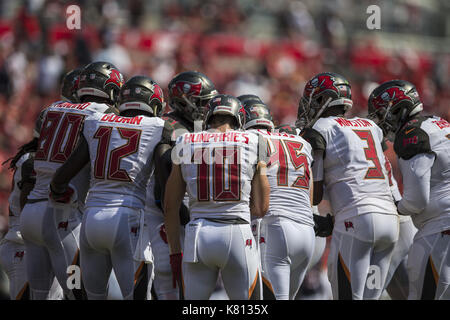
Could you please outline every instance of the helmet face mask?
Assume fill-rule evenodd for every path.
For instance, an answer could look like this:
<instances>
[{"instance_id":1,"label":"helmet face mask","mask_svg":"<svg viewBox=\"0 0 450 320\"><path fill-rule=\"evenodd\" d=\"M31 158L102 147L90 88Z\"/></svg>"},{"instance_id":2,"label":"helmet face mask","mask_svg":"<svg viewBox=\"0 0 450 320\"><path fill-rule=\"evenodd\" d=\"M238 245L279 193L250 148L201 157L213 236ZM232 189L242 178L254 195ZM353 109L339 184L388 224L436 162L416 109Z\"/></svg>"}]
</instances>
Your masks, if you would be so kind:
<instances>
[{"instance_id":1,"label":"helmet face mask","mask_svg":"<svg viewBox=\"0 0 450 320\"><path fill-rule=\"evenodd\" d=\"M300 127L311 126L319 119L327 108L335 106L343 106L346 111L352 107L353 103L351 99L351 87L347 80L341 75L334 73L320 73L307 82L305 86L303 95L300 101L299 106L296 125Z\"/></svg>"},{"instance_id":2,"label":"helmet face mask","mask_svg":"<svg viewBox=\"0 0 450 320\"><path fill-rule=\"evenodd\" d=\"M192 122L200 120L203 120L205 114L207 102L218 93L212 81L203 74L195 71L186 71L188 72L183 72L175 76L170 82L168 86L169 88L169 103L172 108L178 111L188 120Z\"/></svg>"},{"instance_id":3,"label":"helmet face mask","mask_svg":"<svg viewBox=\"0 0 450 320\"><path fill-rule=\"evenodd\" d=\"M389 140L393 140L394 134L398 131L408 118L422 111L423 107L416 89L413 84L403 80L392 80L384 83L377 87L371 94L368 101L369 118L375 121L380 128L382 129L384 134Z\"/></svg>"}]
</instances>

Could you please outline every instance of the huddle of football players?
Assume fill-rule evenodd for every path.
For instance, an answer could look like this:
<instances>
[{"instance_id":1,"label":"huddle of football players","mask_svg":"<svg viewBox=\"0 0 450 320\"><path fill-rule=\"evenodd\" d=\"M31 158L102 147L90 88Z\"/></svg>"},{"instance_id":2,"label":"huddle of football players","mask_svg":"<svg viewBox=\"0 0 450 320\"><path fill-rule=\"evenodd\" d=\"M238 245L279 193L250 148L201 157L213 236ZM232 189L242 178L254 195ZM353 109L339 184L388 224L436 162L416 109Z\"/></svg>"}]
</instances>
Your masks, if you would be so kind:
<instances>
[{"instance_id":1,"label":"huddle of football players","mask_svg":"<svg viewBox=\"0 0 450 320\"><path fill-rule=\"evenodd\" d=\"M166 104L161 87L148 76L134 76L125 82L119 70L109 62L95 62L66 74L61 87L61 100L45 108L36 121L33 140L23 146L9 162L14 171L8 232L0 243L0 263L9 277L11 299L75 299L108 300L110 281L117 282L124 300L206 300L210 298L220 277L228 298L236 300L258 299L295 300L306 273L323 255L326 237L332 236L328 261L328 275L334 299L379 299L385 289L392 299L450 299L450 124L442 118L422 115L422 103L414 85L404 80L387 81L376 88L369 97L367 118L346 118L346 112L352 107L351 86L343 76L335 73L319 73L309 80L300 99L296 124L275 126L268 105L251 93L237 97L219 93L206 75L196 71L185 71L175 76L168 85L168 101L172 112L162 115ZM392 140L403 180L403 196L399 191L386 155L386 140ZM317 209L323 198L329 201L332 212L321 215Z\"/></svg>"}]
</instances>

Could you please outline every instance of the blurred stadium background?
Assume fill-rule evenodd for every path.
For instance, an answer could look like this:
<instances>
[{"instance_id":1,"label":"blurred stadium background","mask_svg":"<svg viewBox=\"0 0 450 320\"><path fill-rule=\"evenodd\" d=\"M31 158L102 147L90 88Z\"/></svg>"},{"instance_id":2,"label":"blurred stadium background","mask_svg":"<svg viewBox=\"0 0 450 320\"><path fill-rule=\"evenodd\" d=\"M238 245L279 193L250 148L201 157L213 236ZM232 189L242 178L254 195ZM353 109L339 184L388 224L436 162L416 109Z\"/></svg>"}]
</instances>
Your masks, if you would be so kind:
<instances>
[{"instance_id":1,"label":"blurred stadium background","mask_svg":"<svg viewBox=\"0 0 450 320\"><path fill-rule=\"evenodd\" d=\"M306 0L148 0L97 0L69 1L47 0L0 0L0 163L16 153L17 147L31 139L34 120L41 109L59 99L59 87L62 76L68 71L96 60L109 60L121 70L126 79L137 74L148 74L164 88L176 73L189 69L195 69L209 75L220 92L237 95L247 93L257 94L271 107L276 123L294 123L299 99L306 81L317 72L332 71L340 73L348 78L352 86L354 106L349 115L367 115L367 97L377 83L394 78L405 78L417 86L423 100L425 112L450 119L450 0L330 0L326 1ZM7 216L12 173L3 166L0 172L0 212L3 217ZM76 3L81 9L81 30L69 30L66 25L66 7ZM378 5L381 9L381 30L369 30L366 25L369 15L366 11L369 5ZM318 282L311 275L302 289L306 297ZM390 147L388 154L396 171L395 157ZM0 229L5 230L4 219L0 218Z\"/></svg>"}]
</instances>

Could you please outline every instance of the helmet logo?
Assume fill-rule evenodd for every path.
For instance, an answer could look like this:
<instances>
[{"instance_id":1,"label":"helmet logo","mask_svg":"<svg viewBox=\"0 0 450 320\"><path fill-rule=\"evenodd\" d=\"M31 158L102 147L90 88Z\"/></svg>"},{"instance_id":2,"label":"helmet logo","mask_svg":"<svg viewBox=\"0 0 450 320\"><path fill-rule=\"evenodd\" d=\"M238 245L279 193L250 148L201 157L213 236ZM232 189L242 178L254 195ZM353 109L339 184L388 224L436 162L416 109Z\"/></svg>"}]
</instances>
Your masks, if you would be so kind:
<instances>
[{"instance_id":1,"label":"helmet logo","mask_svg":"<svg viewBox=\"0 0 450 320\"><path fill-rule=\"evenodd\" d=\"M110 83L111 83L119 88L123 85L123 77L121 73L117 70L116 69L112 69L109 75L109 78L105 81L104 86L105 86Z\"/></svg>"},{"instance_id":2,"label":"helmet logo","mask_svg":"<svg viewBox=\"0 0 450 320\"><path fill-rule=\"evenodd\" d=\"M409 96L405 94L405 92L402 88L398 87L391 87L386 89L383 93L373 99L373 106L377 109L384 108L395 105L402 101L407 100L412 101L412 100Z\"/></svg>"},{"instance_id":3,"label":"helmet logo","mask_svg":"<svg viewBox=\"0 0 450 320\"><path fill-rule=\"evenodd\" d=\"M175 96L179 96L183 94L187 96L196 95L194 96L199 96L202 89L202 83L200 82L196 83L192 83L183 81L180 81L176 83L170 88L171 93Z\"/></svg>"},{"instance_id":4,"label":"helmet logo","mask_svg":"<svg viewBox=\"0 0 450 320\"><path fill-rule=\"evenodd\" d=\"M338 93L339 93L337 87L336 89L334 78L331 76L326 74L324 75L320 75L314 78L309 82L306 85L304 90L304 94L305 96L309 96L313 93L319 93L328 90L332 90Z\"/></svg>"},{"instance_id":5,"label":"helmet logo","mask_svg":"<svg viewBox=\"0 0 450 320\"><path fill-rule=\"evenodd\" d=\"M155 84L154 83L152 90L153 88L153 93L150 98L149 101L150 102L154 99L158 99L162 104L163 100L163 94L162 90L159 85Z\"/></svg>"}]
</instances>

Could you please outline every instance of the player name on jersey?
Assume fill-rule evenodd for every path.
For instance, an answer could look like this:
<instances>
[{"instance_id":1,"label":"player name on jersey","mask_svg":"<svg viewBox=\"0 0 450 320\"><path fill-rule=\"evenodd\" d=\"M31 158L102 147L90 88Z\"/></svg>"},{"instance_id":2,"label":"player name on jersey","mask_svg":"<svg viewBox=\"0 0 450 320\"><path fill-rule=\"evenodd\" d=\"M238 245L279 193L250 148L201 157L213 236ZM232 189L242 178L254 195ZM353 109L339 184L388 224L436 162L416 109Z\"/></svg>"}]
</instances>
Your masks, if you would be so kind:
<instances>
[{"instance_id":1,"label":"player name on jersey","mask_svg":"<svg viewBox=\"0 0 450 320\"><path fill-rule=\"evenodd\" d=\"M120 123L124 123L136 125L140 125L141 122L143 118L143 116L127 117L123 117L113 114L105 114L101 119L101 121L111 122Z\"/></svg>"},{"instance_id":2,"label":"player name on jersey","mask_svg":"<svg viewBox=\"0 0 450 320\"><path fill-rule=\"evenodd\" d=\"M282 137L291 138L296 138L297 136L284 132L272 132L264 130L257 129L258 132L268 136Z\"/></svg>"},{"instance_id":3,"label":"player name on jersey","mask_svg":"<svg viewBox=\"0 0 450 320\"><path fill-rule=\"evenodd\" d=\"M87 108L90 104L90 103L73 104L71 103L66 102L62 103L53 105L53 107L60 108L75 109L79 110L83 110Z\"/></svg>"},{"instance_id":4,"label":"player name on jersey","mask_svg":"<svg viewBox=\"0 0 450 320\"><path fill-rule=\"evenodd\" d=\"M366 120L362 119L355 119L351 120L342 118L335 118L334 120L342 127L352 126L353 127L373 127L372 123Z\"/></svg>"},{"instance_id":5,"label":"player name on jersey","mask_svg":"<svg viewBox=\"0 0 450 320\"><path fill-rule=\"evenodd\" d=\"M249 144L249 140L248 133L232 131L230 132L221 133L217 132L210 132L192 133L188 133L183 136L183 143L192 143L215 142L233 142Z\"/></svg>"}]
</instances>

